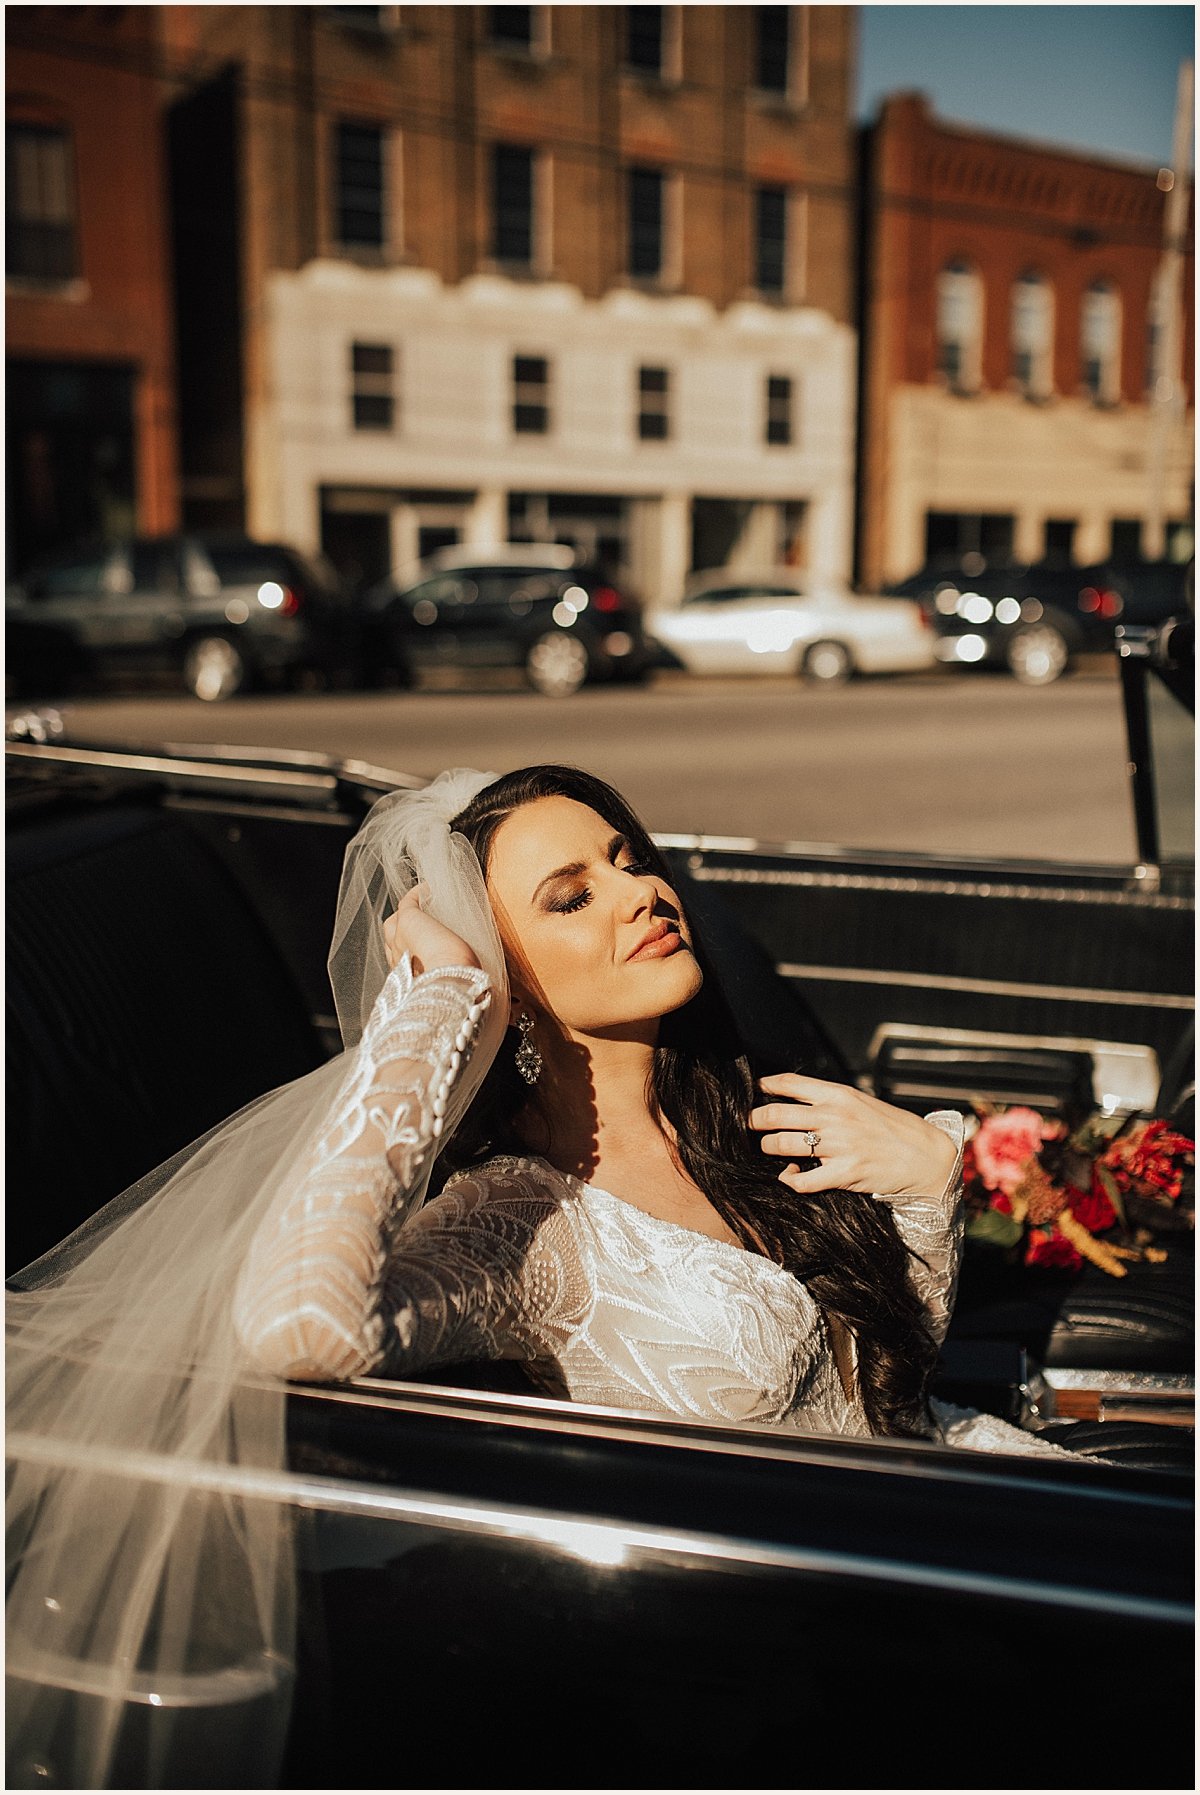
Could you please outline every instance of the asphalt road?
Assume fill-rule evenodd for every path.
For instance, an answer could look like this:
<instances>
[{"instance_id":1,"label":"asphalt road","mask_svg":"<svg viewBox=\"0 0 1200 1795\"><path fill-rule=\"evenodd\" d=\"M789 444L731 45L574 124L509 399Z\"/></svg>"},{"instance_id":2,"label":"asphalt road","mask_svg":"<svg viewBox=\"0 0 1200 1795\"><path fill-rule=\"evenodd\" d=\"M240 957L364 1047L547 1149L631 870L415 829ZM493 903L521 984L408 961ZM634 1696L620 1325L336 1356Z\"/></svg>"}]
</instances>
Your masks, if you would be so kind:
<instances>
[{"instance_id":1,"label":"asphalt road","mask_svg":"<svg viewBox=\"0 0 1200 1795\"><path fill-rule=\"evenodd\" d=\"M386 693L305 693L240 697L216 706L164 693L75 701L67 713L72 736L94 742L202 743L311 749L423 776L460 763L502 771L538 760L563 760L584 766L617 784L654 829L955 854L1128 863L1135 857L1119 685L1112 662L1097 662L1044 689L1023 688L1004 675L949 673L855 681L842 688L814 689L784 678L701 680L665 673L644 689L590 687L569 700L547 701L493 674L489 685Z\"/></svg>"}]
</instances>

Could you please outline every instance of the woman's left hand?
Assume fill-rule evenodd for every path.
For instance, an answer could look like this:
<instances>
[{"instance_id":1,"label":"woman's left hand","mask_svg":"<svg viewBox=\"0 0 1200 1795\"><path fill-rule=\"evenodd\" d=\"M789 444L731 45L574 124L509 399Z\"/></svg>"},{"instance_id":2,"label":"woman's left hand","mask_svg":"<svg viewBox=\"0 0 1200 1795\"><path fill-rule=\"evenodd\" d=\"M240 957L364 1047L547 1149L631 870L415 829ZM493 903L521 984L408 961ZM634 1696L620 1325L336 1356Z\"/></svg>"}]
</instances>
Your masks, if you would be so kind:
<instances>
[{"instance_id":1,"label":"woman's left hand","mask_svg":"<svg viewBox=\"0 0 1200 1795\"><path fill-rule=\"evenodd\" d=\"M848 1086L784 1072L758 1081L769 1100L750 1111L750 1127L761 1132L763 1152L789 1161L779 1175L780 1180L801 1194L841 1188L893 1198L940 1196L957 1160L955 1143L947 1134L922 1118ZM815 1157L819 1163L803 1172L795 1161ZM807 1131L820 1137L814 1145L804 1138Z\"/></svg>"}]
</instances>

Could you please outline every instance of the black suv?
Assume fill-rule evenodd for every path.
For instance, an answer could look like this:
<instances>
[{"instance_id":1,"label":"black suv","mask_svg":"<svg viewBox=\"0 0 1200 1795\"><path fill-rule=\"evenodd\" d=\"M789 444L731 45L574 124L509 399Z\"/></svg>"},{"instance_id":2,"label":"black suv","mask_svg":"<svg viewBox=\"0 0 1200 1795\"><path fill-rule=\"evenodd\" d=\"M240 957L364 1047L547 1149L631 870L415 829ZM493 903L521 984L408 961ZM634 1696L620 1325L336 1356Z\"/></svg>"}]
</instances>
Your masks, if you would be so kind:
<instances>
[{"instance_id":1,"label":"black suv","mask_svg":"<svg viewBox=\"0 0 1200 1795\"><path fill-rule=\"evenodd\" d=\"M418 579L401 585L389 578L368 591L359 602L361 673L371 680L391 675L408 684L419 669L431 667L520 667L534 690L550 696L569 696L590 680L633 680L643 677L655 655L643 632L639 607L617 589L601 567L581 561L571 549L552 545L510 545L491 551L444 550L423 564Z\"/></svg>"},{"instance_id":2,"label":"black suv","mask_svg":"<svg viewBox=\"0 0 1200 1795\"><path fill-rule=\"evenodd\" d=\"M240 535L182 534L129 540L104 547L60 555L37 564L6 596L7 678L10 697L47 697L94 682L173 673L198 698L217 701L255 684L277 684L303 673L335 678L352 654L350 606L331 568L285 544L258 542Z\"/></svg>"},{"instance_id":3,"label":"black suv","mask_svg":"<svg viewBox=\"0 0 1200 1795\"><path fill-rule=\"evenodd\" d=\"M915 599L923 605L936 633L935 652L939 660L951 666L1005 667L1023 684L1044 685L1061 677L1077 654L1114 651L1117 622L1156 625L1187 607L1191 599L1192 565L1166 561L1129 561L1078 567L1051 563L992 566L976 572L930 567L888 588L891 594Z\"/></svg>"}]
</instances>

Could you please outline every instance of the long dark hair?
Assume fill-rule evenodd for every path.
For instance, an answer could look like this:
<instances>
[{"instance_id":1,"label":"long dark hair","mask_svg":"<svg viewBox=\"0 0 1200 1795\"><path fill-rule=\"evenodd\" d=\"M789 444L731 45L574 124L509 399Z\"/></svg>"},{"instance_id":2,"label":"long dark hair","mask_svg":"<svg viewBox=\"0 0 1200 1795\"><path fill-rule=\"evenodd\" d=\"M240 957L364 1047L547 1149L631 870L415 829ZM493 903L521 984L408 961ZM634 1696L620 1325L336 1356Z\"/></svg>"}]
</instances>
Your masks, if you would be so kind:
<instances>
[{"instance_id":1,"label":"long dark hair","mask_svg":"<svg viewBox=\"0 0 1200 1795\"><path fill-rule=\"evenodd\" d=\"M747 1120L757 1098L753 1068L702 941L692 928L693 947L704 975L703 987L685 1006L663 1018L651 1076L650 1102L673 1128L682 1167L746 1248L765 1252L802 1282L827 1316L840 1320L856 1339L860 1398L869 1424L876 1434L908 1435L923 1431L927 1387L937 1354L924 1311L909 1279L910 1258L887 1205L843 1189L800 1195L780 1183ZM540 764L504 775L478 794L452 824L471 842L486 874L497 829L513 811L534 800L561 795L588 806L628 840L636 859L676 888L669 866L637 817L612 786L576 768ZM517 1073L513 1052L502 1049L442 1158L446 1170L473 1165L494 1154L528 1152L528 1140L517 1133L516 1117L529 1108L530 1090Z\"/></svg>"}]
</instances>

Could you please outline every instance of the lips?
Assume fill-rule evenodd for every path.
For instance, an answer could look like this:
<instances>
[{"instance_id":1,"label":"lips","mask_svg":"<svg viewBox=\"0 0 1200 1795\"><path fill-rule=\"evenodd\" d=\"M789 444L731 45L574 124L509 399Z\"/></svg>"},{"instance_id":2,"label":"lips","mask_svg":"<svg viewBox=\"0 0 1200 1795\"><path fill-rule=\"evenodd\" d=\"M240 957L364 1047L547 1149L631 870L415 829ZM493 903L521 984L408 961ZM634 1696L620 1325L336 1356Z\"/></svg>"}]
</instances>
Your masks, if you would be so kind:
<instances>
[{"instance_id":1,"label":"lips","mask_svg":"<svg viewBox=\"0 0 1200 1795\"><path fill-rule=\"evenodd\" d=\"M671 955L684 945L680 934L676 928L664 919L652 926L643 937L639 945L628 957L631 961L657 959Z\"/></svg>"}]
</instances>

